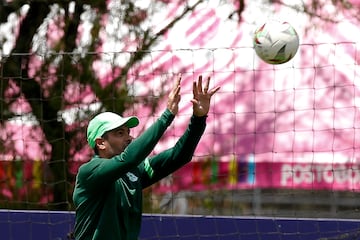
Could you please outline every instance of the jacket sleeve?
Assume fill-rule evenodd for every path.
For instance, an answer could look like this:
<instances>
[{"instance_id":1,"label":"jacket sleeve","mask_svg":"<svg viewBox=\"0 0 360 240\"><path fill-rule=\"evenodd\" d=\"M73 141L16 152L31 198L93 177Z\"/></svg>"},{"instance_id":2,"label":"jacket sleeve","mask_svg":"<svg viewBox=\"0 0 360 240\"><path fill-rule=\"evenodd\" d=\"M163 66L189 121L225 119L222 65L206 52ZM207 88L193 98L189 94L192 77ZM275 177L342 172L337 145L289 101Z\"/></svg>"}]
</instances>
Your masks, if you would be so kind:
<instances>
[{"instance_id":1,"label":"jacket sleeve","mask_svg":"<svg viewBox=\"0 0 360 240\"><path fill-rule=\"evenodd\" d=\"M179 139L173 147L162 152L150 158L146 158L144 162L139 166L140 170L142 173L142 187L145 188L149 186L172 173L187 163L191 161L196 148L205 130L206 124L206 116L202 117L198 117L192 116L190 123L184 133Z\"/></svg>"},{"instance_id":2,"label":"jacket sleeve","mask_svg":"<svg viewBox=\"0 0 360 240\"><path fill-rule=\"evenodd\" d=\"M103 159L96 156L89 162L80 168L78 178L91 189L95 189L100 188L117 180L120 176L137 167L151 152L167 128L174 119L174 115L167 109L166 110L159 119L137 138L133 140L121 154L109 159Z\"/></svg>"}]
</instances>

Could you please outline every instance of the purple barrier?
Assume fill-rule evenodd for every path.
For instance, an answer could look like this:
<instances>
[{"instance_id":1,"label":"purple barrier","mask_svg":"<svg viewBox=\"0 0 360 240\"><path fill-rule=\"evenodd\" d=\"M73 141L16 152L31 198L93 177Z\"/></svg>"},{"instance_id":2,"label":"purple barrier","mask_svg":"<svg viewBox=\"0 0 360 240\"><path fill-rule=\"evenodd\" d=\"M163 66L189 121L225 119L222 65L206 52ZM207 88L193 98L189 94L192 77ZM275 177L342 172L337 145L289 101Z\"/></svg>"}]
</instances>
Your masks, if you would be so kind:
<instances>
[{"instance_id":1,"label":"purple barrier","mask_svg":"<svg viewBox=\"0 0 360 240\"><path fill-rule=\"evenodd\" d=\"M188 240L192 239L203 240L256 240L260 239L273 240L338 240L360 239L360 220L320 219L296 219L274 218L246 217L226 217L192 216L152 215L144 215L143 220L143 225L140 240ZM5 240L63 240L67 239L67 235L72 229L74 221L74 212L18 211L2 210L0 213L0 239Z\"/></svg>"}]
</instances>

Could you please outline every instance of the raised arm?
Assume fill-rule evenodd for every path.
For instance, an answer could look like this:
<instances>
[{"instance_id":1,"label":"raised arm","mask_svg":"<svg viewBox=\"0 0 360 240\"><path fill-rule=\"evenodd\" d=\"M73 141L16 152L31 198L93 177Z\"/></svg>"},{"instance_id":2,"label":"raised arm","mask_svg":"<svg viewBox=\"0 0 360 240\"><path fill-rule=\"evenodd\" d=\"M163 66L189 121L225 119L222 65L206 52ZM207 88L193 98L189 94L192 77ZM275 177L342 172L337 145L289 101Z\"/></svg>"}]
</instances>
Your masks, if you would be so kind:
<instances>
[{"instance_id":1,"label":"raised arm","mask_svg":"<svg viewBox=\"0 0 360 240\"><path fill-rule=\"evenodd\" d=\"M161 153L146 160L140 167L144 175L143 180L143 188L145 188L170 174L178 169L191 160L195 150L206 127L206 118L209 111L211 98L221 87L215 87L209 90L210 76L207 80L203 88L202 76L199 76L198 81L194 81L193 86L193 98L191 101L193 104L193 116L192 116L188 127L182 136L176 143L174 147L164 151Z\"/></svg>"},{"instance_id":2,"label":"raised arm","mask_svg":"<svg viewBox=\"0 0 360 240\"><path fill-rule=\"evenodd\" d=\"M180 100L180 88L181 76L178 76L175 80L174 85L168 96L167 108L158 120L153 124L142 134L128 145L123 152L109 159L103 159L97 156L82 168L80 168L80 175L89 187L95 189L117 180L120 176L133 169L137 166L149 155L169 125L170 125L178 111L178 104Z\"/></svg>"}]
</instances>

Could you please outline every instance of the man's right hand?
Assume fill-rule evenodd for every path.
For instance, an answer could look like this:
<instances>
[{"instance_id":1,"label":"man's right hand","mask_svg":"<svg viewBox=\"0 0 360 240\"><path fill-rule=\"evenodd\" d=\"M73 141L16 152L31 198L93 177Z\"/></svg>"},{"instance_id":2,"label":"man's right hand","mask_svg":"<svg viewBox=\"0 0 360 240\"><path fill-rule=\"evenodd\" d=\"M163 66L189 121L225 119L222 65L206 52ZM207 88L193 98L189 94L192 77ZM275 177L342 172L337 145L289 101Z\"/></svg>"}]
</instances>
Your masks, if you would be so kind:
<instances>
[{"instance_id":1,"label":"man's right hand","mask_svg":"<svg viewBox=\"0 0 360 240\"><path fill-rule=\"evenodd\" d=\"M181 86L180 88L181 78L181 74L179 74L176 79L175 83L170 93L169 93L167 105L168 110L174 115L176 115L178 112L178 105L181 99L180 92Z\"/></svg>"}]
</instances>

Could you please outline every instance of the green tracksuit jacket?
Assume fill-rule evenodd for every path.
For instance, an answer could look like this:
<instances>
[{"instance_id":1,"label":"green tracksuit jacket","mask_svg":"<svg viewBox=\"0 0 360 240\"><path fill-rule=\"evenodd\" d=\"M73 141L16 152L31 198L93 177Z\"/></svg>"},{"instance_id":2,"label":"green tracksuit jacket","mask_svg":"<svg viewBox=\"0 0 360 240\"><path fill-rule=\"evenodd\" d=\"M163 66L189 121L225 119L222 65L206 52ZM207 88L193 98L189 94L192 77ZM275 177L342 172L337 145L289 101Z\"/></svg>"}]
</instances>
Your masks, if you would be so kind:
<instances>
[{"instance_id":1,"label":"green tracksuit jacket","mask_svg":"<svg viewBox=\"0 0 360 240\"><path fill-rule=\"evenodd\" d=\"M96 154L91 160L80 167L76 180L73 198L76 209L76 220L74 232L75 238L79 240L137 240L141 226L142 204L142 190L173 172L191 160L196 147L205 129L206 121L206 117L198 117L192 116L189 126L185 132L177 142L173 148L164 151L152 157L148 157L152 150L174 118L174 115L167 109L156 122L141 135L133 141L121 154L109 159L102 159Z\"/></svg>"}]
</instances>

